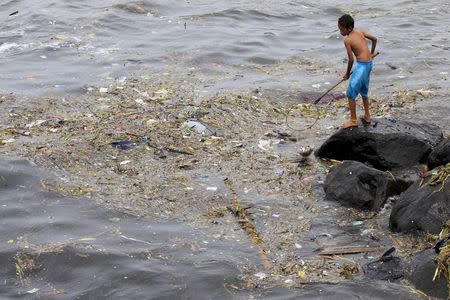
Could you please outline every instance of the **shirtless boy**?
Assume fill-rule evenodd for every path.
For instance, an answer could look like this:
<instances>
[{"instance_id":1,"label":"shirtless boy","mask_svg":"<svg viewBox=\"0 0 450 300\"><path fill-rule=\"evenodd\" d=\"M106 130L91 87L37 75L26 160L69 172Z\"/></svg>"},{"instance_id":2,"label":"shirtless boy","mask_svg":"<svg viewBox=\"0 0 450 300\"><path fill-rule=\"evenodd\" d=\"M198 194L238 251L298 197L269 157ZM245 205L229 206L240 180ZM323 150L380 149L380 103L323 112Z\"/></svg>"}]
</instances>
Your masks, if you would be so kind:
<instances>
[{"instance_id":1,"label":"shirtless boy","mask_svg":"<svg viewBox=\"0 0 450 300\"><path fill-rule=\"evenodd\" d=\"M343 75L344 80L350 79L346 94L350 110L350 120L347 121L340 127L345 128L358 126L358 121L356 115L356 104L355 99L360 94L363 100L364 112L366 113L361 118L363 122L370 123L371 121L371 116L369 110L369 102L368 95L370 75L372 68L372 58L375 52L377 42L377 38L369 33L357 30L354 29L354 19L349 15L347 14L340 17L338 21L338 25L340 32L343 36L347 36L344 41L348 56L348 63L347 70L344 76ZM354 61L354 55L356 58L356 64L352 74L351 72ZM367 39L371 40L371 50L369 51Z\"/></svg>"}]
</instances>

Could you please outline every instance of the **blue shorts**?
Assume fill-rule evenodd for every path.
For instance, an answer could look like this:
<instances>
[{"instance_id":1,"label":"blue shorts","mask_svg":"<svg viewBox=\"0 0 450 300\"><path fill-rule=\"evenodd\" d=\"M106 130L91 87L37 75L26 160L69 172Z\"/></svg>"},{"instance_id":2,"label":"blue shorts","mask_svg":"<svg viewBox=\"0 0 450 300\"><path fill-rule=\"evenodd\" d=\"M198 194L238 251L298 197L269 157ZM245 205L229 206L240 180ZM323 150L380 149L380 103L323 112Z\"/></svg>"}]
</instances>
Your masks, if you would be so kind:
<instances>
[{"instance_id":1,"label":"blue shorts","mask_svg":"<svg viewBox=\"0 0 450 300\"><path fill-rule=\"evenodd\" d=\"M360 93L363 99L368 98L370 75L373 65L372 61L364 62L359 62L359 60L356 64L352 74L350 78L349 84L346 92L346 96L350 99L355 100Z\"/></svg>"}]
</instances>

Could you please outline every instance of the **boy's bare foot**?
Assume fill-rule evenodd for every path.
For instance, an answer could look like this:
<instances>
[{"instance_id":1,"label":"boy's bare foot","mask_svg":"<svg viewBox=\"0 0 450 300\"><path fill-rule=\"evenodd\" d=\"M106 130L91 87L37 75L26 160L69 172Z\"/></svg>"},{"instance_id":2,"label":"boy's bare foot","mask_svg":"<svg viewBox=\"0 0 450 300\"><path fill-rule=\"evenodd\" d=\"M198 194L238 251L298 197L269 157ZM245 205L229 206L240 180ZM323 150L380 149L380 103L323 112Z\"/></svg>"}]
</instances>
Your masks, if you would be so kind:
<instances>
[{"instance_id":1,"label":"boy's bare foot","mask_svg":"<svg viewBox=\"0 0 450 300\"><path fill-rule=\"evenodd\" d=\"M363 116L360 116L360 118L363 123L369 124L371 123L371 119L370 115L369 117L365 115L361 115Z\"/></svg>"},{"instance_id":2,"label":"boy's bare foot","mask_svg":"<svg viewBox=\"0 0 450 300\"><path fill-rule=\"evenodd\" d=\"M347 121L341 125L341 129L342 128L357 127L358 125L358 124L357 120L355 120L351 119Z\"/></svg>"}]
</instances>

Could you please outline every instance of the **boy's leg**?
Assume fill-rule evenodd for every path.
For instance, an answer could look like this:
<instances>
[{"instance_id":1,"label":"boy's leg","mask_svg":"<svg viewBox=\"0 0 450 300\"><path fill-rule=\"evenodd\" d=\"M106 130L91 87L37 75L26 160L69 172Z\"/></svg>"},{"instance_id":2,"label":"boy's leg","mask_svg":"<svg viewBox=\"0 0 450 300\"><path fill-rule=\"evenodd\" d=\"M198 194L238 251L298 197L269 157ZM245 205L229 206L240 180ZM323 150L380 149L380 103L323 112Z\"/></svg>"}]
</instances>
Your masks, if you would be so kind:
<instances>
[{"instance_id":1,"label":"boy's leg","mask_svg":"<svg viewBox=\"0 0 450 300\"><path fill-rule=\"evenodd\" d=\"M365 122L369 123L371 122L370 107L370 102L368 98L367 97L363 97L364 115L362 118Z\"/></svg>"},{"instance_id":2,"label":"boy's leg","mask_svg":"<svg viewBox=\"0 0 450 300\"><path fill-rule=\"evenodd\" d=\"M370 103L368 98L369 88L370 78L370 74L372 69L372 65L371 63L367 65L366 66L364 74L362 81L361 89L360 93L362 97L363 101L364 111L364 115L362 118L362 120L368 123L372 122L371 121L371 117L369 109Z\"/></svg>"},{"instance_id":3,"label":"boy's leg","mask_svg":"<svg viewBox=\"0 0 450 300\"><path fill-rule=\"evenodd\" d=\"M350 120L347 121L341 125L341 128L355 127L358 126L358 123L356 115L356 102L354 99L348 98L348 103L350 111Z\"/></svg>"}]
</instances>

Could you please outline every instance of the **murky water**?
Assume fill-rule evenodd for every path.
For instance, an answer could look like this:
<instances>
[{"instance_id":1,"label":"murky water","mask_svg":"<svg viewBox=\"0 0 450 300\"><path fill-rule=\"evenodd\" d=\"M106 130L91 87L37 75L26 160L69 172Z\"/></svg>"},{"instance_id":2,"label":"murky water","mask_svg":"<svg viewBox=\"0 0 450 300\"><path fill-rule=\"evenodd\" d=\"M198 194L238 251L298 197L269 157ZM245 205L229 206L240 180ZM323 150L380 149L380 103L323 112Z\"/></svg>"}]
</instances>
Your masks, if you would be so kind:
<instances>
[{"instance_id":1,"label":"murky water","mask_svg":"<svg viewBox=\"0 0 450 300\"><path fill-rule=\"evenodd\" d=\"M0 43L0 91L39 95L58 94L67 95L81 92L92 85L106 86L115 80L121 80L133 73L178 73L205 79L207 87L195 87L201 90L262 87L267 88L324 89L326 85L337 81L345 70L345 51L336 26L337 18L345 12L351 11L356 15L357 26L373 33L379 37L378 50L382 52L375 68L372 80L377 93L402 88L426 88L431 85L440 88L448 88L450 8L449 2L440 0L424 1L361 1L356 5L350 1L338 2L325 0L313 1L208 1L201 0L187 1L67 1L5 1L1 4Z\"/></svg>"},{"instance_id":2,"label":"murky water","mask_svg":"<svg viewBox=\"0 0 450 300\"><path fill-rule=\"evenodd\" d=\"M203 83L191 88L199 95L215 94L222 91L263 89L278 94L301 91L308 95L315 95L339 80L346 67L344 46L336 26L338 16L350 11L355 14L358 27L368 30L379 37L379 52L372 79L372 92L380 95L403 89L432 90L437 99L432 106L426 103L421 105L444 125L449 123L448 86L450 23L450 3L446 1L361 1L356 7L352 1L338 2L325 0L305 1L167 1L50 1L13 0L1 2L0 45L0 92L44 98L48 96L73 97L135 76L158 75L169 80L174 74ZM263 269L254 247L246 239L239 242L216 238L217 233L205 228L197 228L181 223L138 218L106 209L90 199L72 199L44 191L42 179L51 176L25 161L2 158L0 164L0 297L11 299L151 299L196 298L341 299L417 299L416 295L404 287L383 282L347 282L337 285L312 285L298 289L262 287L246 290L242 277ZM314 220L298 254L308 256L317 246L313 239L325 240L324 244L346 245L358 238L361 234L331 226L328 221L337 217L332 213Z\"/></svg>"},{"instance_id":3,"label":"murky water","mask_svg":"<svg viewBox=\"0 0 450 300\"><path fill-rule=\"evenodd\" d=\"M299 297L306 299L382 299L388 298L416 299L416 295L402 286L381 282L349 282L336 285L317 285L298 290L283 288L252 289L246 292L241 281L242 267L258 266L258 260L254 250L247 242L233 243L214 238L207 229L196 229L177 223L163 223L119 213L99 207L92 200L65 198L57 194L42 191L42 179L52 176L25 161L12 159L0 159L0 260L0 298L5 299L214 299L246 299L263 297L269 299L295 299Z\"/></svg>"}]
</instances>

